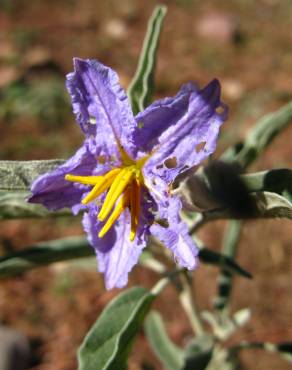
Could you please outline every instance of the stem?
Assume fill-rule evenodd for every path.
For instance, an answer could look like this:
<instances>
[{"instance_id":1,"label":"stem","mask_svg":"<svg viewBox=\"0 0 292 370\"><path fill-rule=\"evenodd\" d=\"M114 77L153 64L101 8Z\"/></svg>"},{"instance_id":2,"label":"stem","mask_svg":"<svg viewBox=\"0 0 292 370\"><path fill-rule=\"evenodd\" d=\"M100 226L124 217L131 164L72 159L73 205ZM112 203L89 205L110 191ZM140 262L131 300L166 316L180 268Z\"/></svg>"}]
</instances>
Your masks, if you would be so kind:
<instances>
[{"instance_id":1,"label":"stem","mask_svg":"<svg viewBox=\"0 0 292 370\"><path fill-rule=\"evenodd\" d=\"M241 226L241 222L236 220L231 220L226 231L223 243L222 254L229 257L233 259L236 255L237 251L238 243L240 236ZM218 294L215 300L214 304L214 308L222 312L226 307L228 303L231 294L232 286L232 274L227 271L222 271L218 279Z\"/></svg>"},{"instance_id":2,"label":"stem","mask_svg":"<svg viewBox=\"0 0 292 370\"><path fill-rule=\"evenodd\" d=\"M192 328L197 335L202 335L204 332L204 328L200 316L199 312L196 307L194 301L194 297L192 287L192 282L186 271L180 276L181 288L179 297L181 304L185 311L189 319Z\"/></svg>"},{"instance_id":3,"label":"stem","mask_svg":"<svg viewBox=\"0 0 292 370\"><path fill-rule=\"evenodd\" d=\"M200 214L197 218L194 223L190 228L190 235L191 235L198 231L198 229L204 225L207 221L205 219L203 214Z\"/></svg>"},{"instance_id":4,"label":"stem","mask_svg":"<svg viewBox=\"0 0 292 370\"><path fill-rule=\"evenodd\" d=\"M176 276L185 271L183 270L185 269L176 269L172 271L165 274L165 276L158 281L153 287L151 290L152 294L156 295L160 294L163 289L171 282L175 282L176 280Z\"/></svg>"},{"instance_id":5,"label":"stem","mask_svg":"<svg viewBox=\"0 0 292 370\"><path fill-rule=\"evenodd\" d=\"M192 285L192 281L188 273L185 269L178 269L168 274L168 276L162 279L168 279L167 282L171 281L174 285L179 294L179 299L182 306L188 318L192 328L194 332L198 335L204 334L204 328L201 320L200 315L195 305L195 300L193 294ZM170 254L167 253L167 249L163 248L164 256L171 261ZM155 240L153 240L153 245L159 245L159 243ZM162 284L164 289L164 282L158 282L157 285ZM180 276L176 275L180 274ZM156 285L153 289L155 289Z\"/></svg>"}]
</instances>

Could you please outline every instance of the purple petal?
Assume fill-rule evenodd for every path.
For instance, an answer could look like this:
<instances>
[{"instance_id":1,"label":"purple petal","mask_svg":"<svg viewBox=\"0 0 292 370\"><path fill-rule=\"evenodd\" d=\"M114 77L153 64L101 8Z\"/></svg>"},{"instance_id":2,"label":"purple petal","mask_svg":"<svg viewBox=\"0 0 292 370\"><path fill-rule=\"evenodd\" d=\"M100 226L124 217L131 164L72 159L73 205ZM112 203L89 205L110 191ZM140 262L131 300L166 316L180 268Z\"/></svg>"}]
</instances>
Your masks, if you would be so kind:
<instances>
[{"instance_id":1,"label":"purple petal","mask_svg":"<svg viewBox=\"0 0 292 370\"><path fill-rule=\"evenodd\" d=\"M169 97L158 100L153 103L142 112L138 113L135 118L138 128L135 133L135 140L137 147L137 151L147 152L151 152L154 147L159 143L159 138L164 131L178 122L187 111L189 104L190 94L198 91L198 89L194 83L189 83L182 86L182 87L175 97Z\"/></svg>"},{"instance_id":2,"label":"purple petal","mask_svg":"<svg viewBox=\"0 0 292 370\"><path fill-rule=\"evenodd\" d=\"M192 270L196 267L197 263L198 248L189 234L187 225L180 218L181 203L179 199L174 197L168 199L168 205L166 208L164 204L159 204L160 214L164 216L168 222L168 227L163 227L156 223L151 226L150 231L151 233L173 252L176 261L181 267L185 267Z\"/></svg>"},{"instance_id":3,"label":"purple petal","mask_svg":"<svg viewBox=\"0 0 292 370\"><path fill-rule=\"evenodd\" d=\"M86 186L66 181L64 177L66 174L85 175L89 175L98 174L98 171L103 172L105 166L99 165L98 166L96 157L90 150L90 146L88 141L85 141L84 145L68 160L65 163L54 170L41 176L34 181L31 188L32 196L27 200L31 203L39 203L44 205L51 210L57 210L66 207L76 207L80 202L83 194L88 191L88 187Z\"/></svg>"},{"instance_id":4,"label":"purple petal","mask_svg":"<svg viewBox=\"0 0 292 370\"><path fill-rule=\"evenodd\" d=\"M216 80L214 80L201 91L193 90L188 97L188 106L184 113L179 120L166 127L157 140L157 144L153 149L153 154L145 165L144 170L145 177L162 177L168 184L184 169L198 164L211 154L215 149L220 126L227 117L227 108L220 100L220 83Z\"/></svg>"},{"instance_id":5,"label":"purple petal","mask_svg":"<svg viewBox=\"0 0 292 370\"><path fill-rule=\"evenodd\" d=\"M111 289L115 287L120 288L124 287L128 281L128 275L135 264L137 264L139 257L143 249L146 245L146 240L147 236L145 232L140 232L133 242L129 241L130 229L130 215L127 210L122 214L116 223L103 238L98 238L98 233L103 225L98 221L96 216L98 211L96 205L89 208L89 213L85 213L83 217L83 226L88 236L88 240L95 250L98 262L98 268L100 272L104 273L106 289Z\"/></svg>"},{"instance_id":6,"label":"purple petal","mask_svg":"<svg viewBox=\"0 0 292 370\"><path fill-rule=\"evenodd\" d=\"M134 149L133 138L133 134L136 128L136 123L128 100L125 91L121 88L117 74L111 69L94 60L83 60L74 58L74 72L67 75L67 87L72 99L73 110L82 129L87 136L92 135L96 136L98 143L106 151L112 155L119 155L118 148L118 144L121 144L130 155Z\"/></svg>"}]
</instances>

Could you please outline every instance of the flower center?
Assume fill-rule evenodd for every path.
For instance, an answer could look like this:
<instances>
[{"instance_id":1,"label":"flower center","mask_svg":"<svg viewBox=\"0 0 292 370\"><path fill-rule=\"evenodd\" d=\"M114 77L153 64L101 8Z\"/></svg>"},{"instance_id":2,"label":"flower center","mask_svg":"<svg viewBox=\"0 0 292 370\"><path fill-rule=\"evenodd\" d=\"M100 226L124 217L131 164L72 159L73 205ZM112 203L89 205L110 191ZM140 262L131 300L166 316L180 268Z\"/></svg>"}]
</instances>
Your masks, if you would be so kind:
<instances>
[{"instance_id":1,"label":"flower center","mask_svg":"<svg viewBox=\"0 0 292 370\"><path fill-rule=\"evenodd\" d=\"M77 176L69 174L64 175L67 181L94 186L82 201L83 204L87 204L95 199L108 190L106 197L97 218L101 221L106 221L98 235L101 238L107 233L121 214L127 207L130 209L131 219L130 240L133 241L136 235L140 216L141 202L141 189L144 185L144 181L142 173L142 167L147 159L146 157L135 162L133 161L129 162L123 167L115 168L101 176Z\"/></svg>"}]
</instances>

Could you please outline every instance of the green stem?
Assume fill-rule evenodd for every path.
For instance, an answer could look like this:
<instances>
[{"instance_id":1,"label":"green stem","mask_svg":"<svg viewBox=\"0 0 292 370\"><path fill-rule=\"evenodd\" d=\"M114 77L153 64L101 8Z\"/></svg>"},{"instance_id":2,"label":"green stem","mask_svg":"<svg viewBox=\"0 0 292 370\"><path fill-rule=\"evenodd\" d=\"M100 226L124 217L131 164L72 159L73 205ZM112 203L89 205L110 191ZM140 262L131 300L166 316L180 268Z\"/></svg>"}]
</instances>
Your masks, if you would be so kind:
<instances>
[{"instance_id":1,"label":"green stem","mask_svg":"<svg viewBox=\"0 0 292 370\"><path fill-rule=\"evenodd\" d=\"M236 220L230 221L227 229L225 235L223 243L222 254L231 258L234 259L236 255L238 246L238 242L240 237L241 227L241 222ZM226 308L231 294L232 286L232 279L233 275L229 272L225 270L220 273L218 280L218 294L214 302L214 308L222 312Z\"/></svg>"},{"instance_id":2,"label":"green stem","mask_svg":"<svg viewBox=\"0 0 292 370\"><path fill-rule=\"evenodd\" d=\"M192 286L192 282L191 278L185 270L184 273L180 277L181 286L181 290L179 294L179 298L182 306L185 312L188 317L190 323L193 330L198 336L203 334L205 330L204 329L200 315L195 303Z\"/></svg>"}]
</instances>

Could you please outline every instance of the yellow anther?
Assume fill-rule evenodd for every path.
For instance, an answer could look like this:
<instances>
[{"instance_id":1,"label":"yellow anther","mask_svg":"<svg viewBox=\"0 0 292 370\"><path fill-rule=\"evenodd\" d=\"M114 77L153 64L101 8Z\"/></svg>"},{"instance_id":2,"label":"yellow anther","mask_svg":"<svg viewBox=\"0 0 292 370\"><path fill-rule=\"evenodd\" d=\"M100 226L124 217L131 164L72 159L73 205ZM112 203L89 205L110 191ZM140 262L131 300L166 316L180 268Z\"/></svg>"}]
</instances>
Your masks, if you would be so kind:
<instances>
[{"instance_id":1,"label":"yellow anther","mask_svg":"<svg viewBox=\"0 0 292 370\"><path fill-rule=\"evenodd\" d=\"M130 166L125 168L118 174L113 182L111 187L107 195L98 217L99 221L104 221L106 217L107 217L114 205L117 200L123 192L126 187L132 179L135 173L135 168L134 166Z\"/></svg>"},{"instance_id":2,"label":"yellow anther","mask_svg":"<svg viewBox=\"0 0 292 370\"><path fill-rule=\"evenodd\" d=\"M98 181L103 177L101 176L77 176L69 174L66 174L65 176L65 180L72 182L75 182L86 185L96 185Z\"/></svg>"},{"instance_id":3,"label":"yellow anther","mask_svg":"<svg viewBox=\"0 0 292 370\"><path fill-rule=\"evenodd\" d=\"M131 195L130 199L131 215L131 224L130 237L130 241L133 241L136 235L138 225L139 221L140 211L140 201L141 187L140 182L137 178L132 182L131 187Z\"/></svg>"},{"instance_id":4,"label":"yellow anther","mask_svg":"<svg viewBox=\"0 0 292 370\"><path fill-rule=\"evenodd\" d=\"M114 210L108 219L106 223L100 231L98 235L101 238L107 233L121 214L129 204L129 199L130 197L128 189L121 197Z\"/></svg>"},{"instance_id":5,"label":"yellow anther","mask_svg":"<svg viewBox=\"0 0 292 370\"><path fill-rule=\"evenodd\" d=\"M98 216L99 221L103 221L108 217L117 201L117 205L100 231L98 235L101 238L108 232L124 210L128 207L130 208L131 216L130 241L134 240L136 235L139 222L140 213L141 205L140 207L141 189L144 185L144 181L141 170L147 158L145 157L135 162L127 156L126 152L124 152L123 162L126 167L122 168L116 168L101 176L83 176L68 174L64 175L67 181L93 186L91 190L82 201L83 204L87 204L95 199L103 193L109 188L109 190Z\"/></svg>"},{"instance_id":6,"label":"yellow anther","mask_svg":"<svg viewBox=\"0 0 292 370\"><path fill-rule=\"evenodd\" d=\"M104 178L101 178L95 185L92 189L82 200L82 204L87 204L92 201L105 191L110 185Z\"/></svg>"},{"instance_id":7,"label":"yellow anther","mask_svg":"<svg viewBox=\"0 0 292 370\"><path fill-rule=\"evenodd\" d=\"M113 169L105 175L103 176L98 176L99 178L97 182L93 188L82 201L83 204L86 204L93 200L103 193L106 189L110 187L113 182L115 177L121 170L119 169Z\"/></svg>"}]
</instances>

